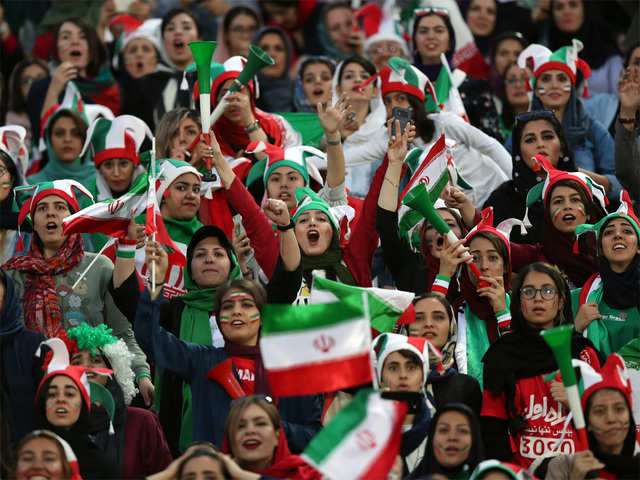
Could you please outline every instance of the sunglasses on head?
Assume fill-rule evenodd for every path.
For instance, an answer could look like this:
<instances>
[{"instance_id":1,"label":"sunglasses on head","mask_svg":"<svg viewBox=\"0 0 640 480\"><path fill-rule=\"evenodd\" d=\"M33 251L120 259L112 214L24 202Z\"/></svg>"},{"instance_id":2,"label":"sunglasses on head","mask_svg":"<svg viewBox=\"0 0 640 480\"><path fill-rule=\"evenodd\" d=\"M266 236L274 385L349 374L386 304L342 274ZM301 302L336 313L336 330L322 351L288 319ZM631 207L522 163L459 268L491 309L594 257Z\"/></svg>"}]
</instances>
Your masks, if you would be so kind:
<instances>
[{"instance_id":1,"label":"sunglasses on head","mask_svg":"<svg viewBox=\"0 0 640 480\"><path fill-rule=\"evenodd\" d=\"M424 8L414 9L414 16L421 16L426 15L432 13L442 16L447 17L449 16L449 13L447 9L440 7L428 7Z\"/></svg>"},{"instance_id":2,"label":"sunglasses on head","mask_svg":"<svg viewBox=\"0 0 640 480\"><path fill-rule=\"evenodd\" d=\"M550 110L534 110L517 115L516 120L517 123L525 123L532 120L541 119L546 119L554 117L554 113Z\"/></svg>"}]
</instances>

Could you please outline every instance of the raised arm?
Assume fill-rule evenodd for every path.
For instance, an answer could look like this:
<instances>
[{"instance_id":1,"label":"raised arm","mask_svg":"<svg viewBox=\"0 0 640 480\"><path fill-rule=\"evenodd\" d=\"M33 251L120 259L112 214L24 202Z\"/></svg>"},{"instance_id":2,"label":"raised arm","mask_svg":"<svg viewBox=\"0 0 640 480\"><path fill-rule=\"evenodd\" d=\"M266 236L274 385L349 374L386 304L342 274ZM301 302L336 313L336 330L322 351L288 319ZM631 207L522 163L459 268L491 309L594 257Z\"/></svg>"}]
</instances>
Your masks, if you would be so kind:
<instances>
[{"instance_id":1,"label":"raised arm","mask_svg":"<svg viewBox=\"0 0 640 480\"><path fill-rule=\"evenodd\" d=\"M326 180L328 188L334 188L344 184L345 180L345 161L340 132L346 118L346 112L350 107L347 103L346 95L344 93L338 100L335 105L325 107L320 103L318 103L318 119L325 133L327 141L327 176Z\"/></svg>"}]
</instances>

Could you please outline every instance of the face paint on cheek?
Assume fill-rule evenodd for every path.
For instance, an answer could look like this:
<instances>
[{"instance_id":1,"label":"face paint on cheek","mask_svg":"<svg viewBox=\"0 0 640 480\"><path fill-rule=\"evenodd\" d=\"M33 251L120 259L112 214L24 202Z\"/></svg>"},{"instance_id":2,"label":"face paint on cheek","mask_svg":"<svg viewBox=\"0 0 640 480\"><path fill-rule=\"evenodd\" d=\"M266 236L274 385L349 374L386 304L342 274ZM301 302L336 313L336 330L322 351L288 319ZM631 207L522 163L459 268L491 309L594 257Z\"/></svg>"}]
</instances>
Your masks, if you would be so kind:
<instances>
[{"instance_id":1,"label":"face paint on cheek","mask_svg":"<svg viewBox=\"0 0 640 480\"><path fill-rule=\"evenodd\" d=\"M560 208L556 208L552 213L552 221L555 223L559 218L562 211L562 209Z\"/></svg>"},{"instance_id":2,"label":"face paint on cheek","mask_svg":"<svg viewBox=\"0 0 640 480\"><path fill-rule=\"evenodd\" d=\"M536 89L538 93L538 94L542 95L546 93L546 89L542 87Z\"/></svg>"},{"instance_id":3,"label":"face paint on cheek","mask_svg":"<svg viewBox=\"0 0 640 480\"><path fill-rule=\"evenodd\" d=\"M461 452L461 453L466 451L470 448L471 444L461 447L459 451Z\"/></svg>"},{"instance_id":4,"label":"face paint on cheek","mask_svg":"<svg viewBox=\"0 0 640 480\"><path fill-rule=\"evenodd\" d=\"M567 92L571 91L571 89L572 85L570 84L566 84L568 85L564 85L562 88L563 91Z\"/></svg>"},{"instance_id":5,"label":"face paint on cheek","mask_svg":"<svg viewBox=\"0 0 640 480\"><path fill-rule=\"evenodd\" d=\"M581 215L585 216L586 218L586 211L585 207L581 204L577 206L577 208Z\"/></svg>"},{"instance_id":6,"label":"face paint on cheek","mask_svg":"<svg viewBox=\"0 0 640 480\"><path fill-rule=\"evenodd\" d=\"M249 319L251 320L248 322L252 324L257 322L260 321L260 314L258 313L254 313L256 314L250 315Z\"/></svg>"},{"instance_id":7,"label":"face paint on cheek","mask_svg":"<svg viewBox=\"0 0 640 480\"><path fill-rule=\"evenodd\" d=\"M630 425L630 421L627 421L623 423L623 427L626 427Z\"/></svg>"},{"instance_id":8,"label":"face paint on cheek","mask_svg":"<svg viewBox=\"0 0 640 480\"><path fill-rule=\"evenodd\" d=\"M2 182L2 186L4 187L11 186L11 183L9 182Z\"/></svg>"},{"instance_id":9,"label":"face paint on cheek","mask_svg":"<svg viewBox=\"0 0 640 480\"><path fill-rule=\"evenodd\" d=\"M410 336L414 336L419 335L419 329L416 327L410 327L409 330Z\"/></svg>"},{"instance_id":10,"label":"face paint on cheek","mask_svg":"<svg viewBox=\"0 0 640 480\"><path fill-rule=\"evenodd\" d=\"M226 315L220 315L220 323L223 324L229 324L230 320L230 317Z\"/></svg>"},{"instance_id":11,"label":"face paint on cheek","mask_svg":"<svg viewBox=\"0 0 640 480\"><path fill-rule=\"evenodd\" d=\"M445 453L445 446L440 444L434 443L434 448L438 453L443 454Z\"/></svg>"}]
</instances>

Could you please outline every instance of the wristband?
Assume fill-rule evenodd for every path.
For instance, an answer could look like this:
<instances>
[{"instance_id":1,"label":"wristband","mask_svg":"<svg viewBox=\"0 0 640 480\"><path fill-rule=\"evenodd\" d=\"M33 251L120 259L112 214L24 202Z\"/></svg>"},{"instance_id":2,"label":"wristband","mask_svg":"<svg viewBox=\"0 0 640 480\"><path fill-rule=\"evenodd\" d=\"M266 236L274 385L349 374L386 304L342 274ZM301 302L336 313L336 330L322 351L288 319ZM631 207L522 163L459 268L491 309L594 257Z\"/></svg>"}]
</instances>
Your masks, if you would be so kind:
<instances>
[{"instance_id":1,"label":"wristband","mask_svg":"<svg viewBox=\"0 0 640 480\"><path fill-rule=\"evenodd\" d=\"M290 223L286 226L277 225L277 229L280 231L286 231L294 228L295 224L294 224L293 220L290 220Z\"/></svg>"},{"instance_id":2,"label":"wristband","mask_svg":"<svg viewBox=\"0 0 640 480\"><path fill-rule=\"evenodd\" d=\"M255 121L244 127L245 132L248 133L252 133L259 129L260 127L260 122L257 120L255 120Z\"/></svg>"},{"instance_id":3,"label":"wristband","mask_svg":"<svg viewBox=\"0 0 640 480\"><path fill-rule=\"evenodd\" d=\"M342 141L341 139L335 140L331 140L327 139L326 141L327 145L338 146L336 145L341 145Z\"/></svg>"},{"instance_id":4,"label":"wristband","mask_svg":"<svg viewBox=\"0 0 640 480\"><path fill-rule=\"evenodd\" d=\"M506 332L506 331L510 330L511 317L511 313L509 309L505 309L495 314L497 321L499 330L501 334Z\"/></svg>"},{"instance_id":5,"label":"wristband","mask_svg":"<svg viewBox=\"0 0 640 480\"><path fill-rule=\"evenodd\" d=\"M136 383L140 384L139 383L139 381L142 377L146 377L150 379L151 381L151 375L148 373L144 372L139 374L136 376Z\"/></svg>"},{"instance_id":6,"label":"wristband","mask_svg":"<svg viewBox=\"0 0 640 480\"><path fill-rule=\"evenodd\" d=\"M116 256L122 258L134 258L135 254L137 241L133 241L133 244L124 243L121 241L119 241L118 246L116 253Z\"/></svg>"},{"instance_id":7,"label":"wristband","mask_svg":"<svg viewBox=\"0 0 640 480\"><path fill-rule=\"evenodd\" d=\"M438 274L435 278L431 291L441 293L445 295L447 294L451 279L447 276Z\"/></svg>"}]
</instances>

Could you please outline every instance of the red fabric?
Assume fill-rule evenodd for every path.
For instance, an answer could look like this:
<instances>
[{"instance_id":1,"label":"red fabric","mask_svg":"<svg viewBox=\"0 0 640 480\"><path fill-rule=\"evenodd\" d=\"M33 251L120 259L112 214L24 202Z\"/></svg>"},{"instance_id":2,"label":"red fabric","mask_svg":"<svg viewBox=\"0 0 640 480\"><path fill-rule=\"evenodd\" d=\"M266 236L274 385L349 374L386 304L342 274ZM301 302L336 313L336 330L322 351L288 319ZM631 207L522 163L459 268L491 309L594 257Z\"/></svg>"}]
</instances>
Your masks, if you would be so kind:
<instances>
[{"instance_id":1,"label":"red fabric","mask_svg":"<svg viewBox=\"0 0 640 480\"><path fill-rule=\"evenodd\" d=\"M34 43L33 52L34 56L43 60L48 61L50 57L54 50L55 39L53 31L37 36Z\"/></svg>"},{"instance_id":2,"label":"red fabric","mask_svg":"<svg viewBox=\"0 0 640 480\"><path fill-rule=\"evenodd\" d=\"M241 152L233 149L232 145L238 146L239 144L244 149L250 142L249 136L243 126L234 124L223 116L221 116L213 127L213 129L220 146L222 154L235 157ZM254 116L259 122L263 130L269 138L270 142L277 146L285 147L285 138L284 125L279 123L275 116L255 108L252 98L252 108Z\"/></svg>"},{"instance_id":3,"label":"red fabric","mask_svg":"<svg viewBox=\"0 0 640 480\"><path fill-rule=\"evenodd\" d=\"M199 212L199 217L203 225L214 225L222 229L228 238L232 238L234 225L232 215L226 200L226 196L223 190L218 190L212 193L212 200L201 196L201 202Z\"/></svg>"},{"instance_id":4,"label":"red fabric","mask_svg":"<svg viewBox=\"0 0 640 480\"><path fill-rule=\"evenodd\" d=\"M533 245L527 244L521 244L510 242L511 248L511 257L512 269L514 272L518 272L527 265L534 262L544 262L549 263L542 250L542 244L537 244Z\"/></svg>"},{"instance_id":5,"label":"red fabric","mask_svg":"<svg viewBox=\"0 0 640 480\"><path fill-rule=\"evenodd\" d=\"M322 480L322 474L306 463L300 456L291 454L283 429L280 430L279 440L273 460L272 466L265 470L254 471L254 473L280 479L299 480ZM222 449L223 453L230 453L230 449L228 445L226 437L223 440Z\"/></svg>"},{"instance_id":6,"label":"red fabric","mask_svg":"<svg viewBox=\"0 0 640 480\"><path fill-rule=\"evenodd\" d=\"M80 263L84 255L84 243L80 234L73 234L68 236L63 245L53 257L45 259L36 242L32 240L29 252L25 255L12 258L2 266L5 270L14 269L26 274L25 287L23 303L25 324L27 328L41 333L48 338L57 337L63 329L63 318L55 286L55 276L69 271Z\"/></svg>"},{"instance_id":7,"label":"red fabric","mask_svg":"<svg viewBox=\"0 0 640 480\"><path fill-rule=\"evenodd\" d=\"M89 95L93 103L100 104L107 107L112 111L115 116L119 116L121 109L121 100L118 85L114 82L112 85L104 89L99 93Z\"/></svg>"},{"instance_id":8,"label":"red fabric","mask_svg":"<svg viewBox=\"0 0 640 480\"><path fill-rule=\"evenodd\" d=\"M4 42L4 53L7 55L13 54L17 49L18 47L18 42L17 38L13 35L13 32L10 32Z\"/></svg>"},{"instance_id":9,"label":"red fabric","mask_svg":"<svg viewBox=\"0 0 640 480\"><path fill-rule=\"evenodd\" d=\"M489 68L481 53L477 49L474 55L457 65L452 66L463 71L472 78L487 79L489 78ZM454 58L454 64L456 59Z\"/></svg>"},{"instance_id":10,"label":"red fabric","mask_svg":"<svg viewBox=\"0 0 640 480\"><path fill-rule=\"evenodd\" d=\"M343 260L355 280L357 286L368 287L372 286L371 269L374 254L379 242L379 237L376 227L376 214L378 198L388 163L388 158L385 154L383 161L374 174L369 191L365 198L359 219L353 230L348 243L343 252Z\"/></svg>"},{"instance_id":11,"label":"red fabric","mask_svg":"<svg viewBox=\"0 0 640 480\"><path fill-rule=\"evenodd\" d=\"M523 414L527 422L527 427L511 437L512 450L514 454L512 461L517 464L527 467L537 458L551 451L551 447L560 437L568 411L559 403L554 401L550 391L550 382L545 382L542 375L517 380L514 401L515 411ZM481 416L492 417L508 420L506 408L504 393L500 396L496 396L486 389L483 394ZM570 422L564 439L557 453L572 454L577 451L576 447L578 436L572 422ZM588 347L580 355L581 359L592 365L598 371L599 365L595 352Z\"/></svg>"},{"instance_id":12,"label":"red fabric","mask_svg":"<svg viewBox=\"0 0 640 480\"><path fill-rule=\"evenodd\" d=\"M237 176L229 189L225 191L225 196L231 207L242 216L244 226L254 252L255 257L258 263L266 275L270 278L273 274L278 260L279 252L279 242L273 231L271 224L268 219L239 178Z\"/></svg>"},{"instance_id":13,"label":"red fabric","mask_svg":"<svg viewBox=\"0 0 640 480\"><path fill-rule=\"evenodd\" d=\"M234 356L232 359L241 382L242 387L246 395L250 395L254 394L255 376L255 362L250 358Z\"/></svg>"},{"instance_id":14,"label":"red fabric","mask_svg":"<svg viewBox=\"0 0 640 480\"><path fill-rule=\"evenodd\" d=\"M145 477L163 470L171 463L172 459L165 437L156 414L148 410L134 407L126 407L125 444L123 466L123 478L128 479L136 479Z\"/></svg>"}]
</instances>

